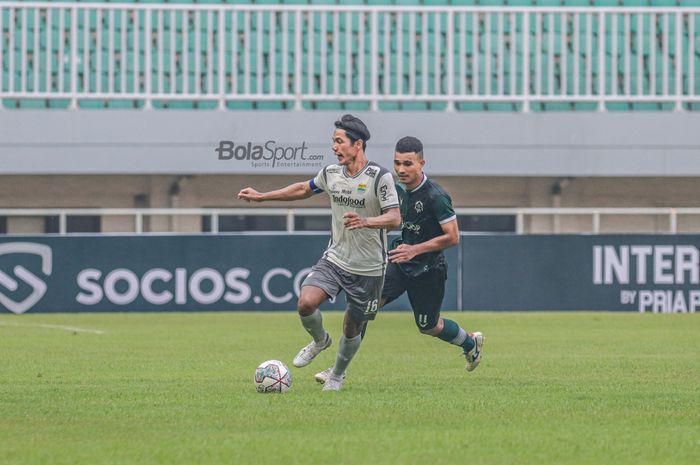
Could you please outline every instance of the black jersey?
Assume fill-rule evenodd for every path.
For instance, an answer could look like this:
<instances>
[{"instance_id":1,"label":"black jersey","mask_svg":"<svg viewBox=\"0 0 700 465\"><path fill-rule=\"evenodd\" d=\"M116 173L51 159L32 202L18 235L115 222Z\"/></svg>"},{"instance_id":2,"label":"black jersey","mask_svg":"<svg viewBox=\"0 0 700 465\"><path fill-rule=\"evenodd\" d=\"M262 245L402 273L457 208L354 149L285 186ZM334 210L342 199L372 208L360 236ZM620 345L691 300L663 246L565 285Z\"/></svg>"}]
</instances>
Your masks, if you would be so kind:
<instances>
[{"instance_id":1,"label":"black jersey","mask_svg":"<svg viewBox=\"0 0 700 465\"><path fill-rule=\"evenodd\" d=\"M397 183L397 189L402 219L402 236L393 241L392 249L402 243L413 245L427 241L443 234L442 225L456 219L450 196L437 184L424 175L424 179L415 189L408 191L404 185ZM411 276L417 276L429 270L444 266L445 260L442 250L418 255L408 262L398 264L402 271Z\"/></svg>"}]
</instances>

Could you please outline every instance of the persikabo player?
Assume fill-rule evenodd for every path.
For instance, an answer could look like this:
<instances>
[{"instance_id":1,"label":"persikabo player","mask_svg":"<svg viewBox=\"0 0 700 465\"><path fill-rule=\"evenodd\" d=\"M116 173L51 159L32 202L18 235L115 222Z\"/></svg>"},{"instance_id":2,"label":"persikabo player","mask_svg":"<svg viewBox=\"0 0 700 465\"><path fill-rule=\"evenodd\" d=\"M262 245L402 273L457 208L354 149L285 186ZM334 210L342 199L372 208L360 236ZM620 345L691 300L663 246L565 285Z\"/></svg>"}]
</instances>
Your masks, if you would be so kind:
<instances>
[{"instance_id":1,"label":"persikabo player","mask_svg":"<svg viewBox=\"0 0 700 465\"><path fill-rule=\"evenodd\" d=\"M401 220L396 188L390 172L367 159L365 154L366 142L370 137L369 130L361 120L351 115L345 115L336 123L332 138L332 149L339 162L325 167L310 181L296 183L279 190L261 193L249 187L239 191L238 198L250 201L295 200L311 197L314 193L327 192L331 200L332 224L331 239L328 247L302 284L298 307L302 325L314 340L299 351L292 363L297 367L306 366L323 350L331 345L331 337L324 328L319 307L326 300L337 295L341 290L345 291L348 303L335 362L323 387L323 391L336 391L342 388L344 372L361 345L361 332L367 320L373 320L379 308L387 259L386 230L399 227Z\"/></svg>"},{"instance_id":2,"label":"persikabo player","mask_svg":"<svg viewBox=\"0 0 700 465\"><path fill-rule=\"evenodd\" d=\"M404 137L397 142L395 150L394 167L400 182L398 189L402 219L402 236L394 241L383 289L381 305L391 302L407 291L416 323L421 333L432 336L462 348L466 361L466 371L473 371L480 363L484 336L481 332L468 333L454 321L440 317L440 309L444 295L447 269L443 250L459 243L458 227L450 196L436 183L428 178L422 171L425 164L422 141L414 137ZM329 375L329 369L315 375L317 381L324 383Z\"/></svg>"}]
</instances>

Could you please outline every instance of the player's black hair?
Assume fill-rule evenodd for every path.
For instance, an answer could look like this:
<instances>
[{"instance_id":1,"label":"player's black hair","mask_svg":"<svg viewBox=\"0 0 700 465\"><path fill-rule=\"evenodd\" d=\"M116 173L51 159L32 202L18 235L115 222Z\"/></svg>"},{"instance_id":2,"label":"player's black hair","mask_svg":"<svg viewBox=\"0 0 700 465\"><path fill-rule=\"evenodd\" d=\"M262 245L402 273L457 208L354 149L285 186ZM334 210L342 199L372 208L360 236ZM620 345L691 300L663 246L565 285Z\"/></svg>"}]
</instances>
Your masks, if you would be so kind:
<instances>
[{"instance_id":1,"label":"player's black hair","mask_svg":"<svg viewBox=\"0 0 700 465\"><path fill-rule=\"evenodd\" d=\"M419 159L423 159L423 144L417 137L407 136L402 138L396 143L395 152L400 153L408 153L415 152Z\"/></svg>"},{"instance_id":2,"label":"player's black hair","mask_svg":"<svg viewBox=\"0 0 700 465\"><path fill-rule=\"evenodd\" d=\"M363 140L363 150L366 150L366 143L370 138L370 132L366 125L358 118L349 114L347 114L342 116L340 120L334 122L336 128L344 130L349 139L353 143L358 140Z\"/></svg>"}]
</instances>

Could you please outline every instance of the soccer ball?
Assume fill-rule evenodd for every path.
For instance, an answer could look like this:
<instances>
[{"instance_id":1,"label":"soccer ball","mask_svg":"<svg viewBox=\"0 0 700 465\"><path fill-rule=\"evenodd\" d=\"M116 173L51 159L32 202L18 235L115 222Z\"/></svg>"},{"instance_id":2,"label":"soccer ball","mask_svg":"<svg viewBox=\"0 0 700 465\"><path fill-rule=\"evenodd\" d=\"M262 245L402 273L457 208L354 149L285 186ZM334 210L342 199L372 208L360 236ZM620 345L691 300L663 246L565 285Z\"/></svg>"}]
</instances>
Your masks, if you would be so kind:
<instances>
[{"instance_id":1,"label":"soccer ball","mask_svg":"<svg viewBox=\"0 0 700 465\"><path fill-rule=\"evenodd\" d=\"M292 380L291 373L287 366L283 362L276 360L269 360L260 364L255 371L254 379L254 383L258 392L265 393L282 393L286 392L290 389Z\"/></svg>"}]
</instances>

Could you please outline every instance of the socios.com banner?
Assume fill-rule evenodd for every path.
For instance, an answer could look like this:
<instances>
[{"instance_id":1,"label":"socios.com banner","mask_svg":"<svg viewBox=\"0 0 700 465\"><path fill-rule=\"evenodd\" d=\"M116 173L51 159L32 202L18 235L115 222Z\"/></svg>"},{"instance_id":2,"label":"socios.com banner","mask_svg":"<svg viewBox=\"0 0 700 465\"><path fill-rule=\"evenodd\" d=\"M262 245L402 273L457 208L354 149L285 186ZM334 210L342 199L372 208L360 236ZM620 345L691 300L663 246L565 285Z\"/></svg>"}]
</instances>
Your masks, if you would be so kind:
<instances>
[{"instance_id":1,"label":"socios.com banner","mask_svg":"<svg viewBox=\"0 0 700 465\"><path fill-rule=\"evenodd\" d=\"M89 236L0 238L0 312L149 311L244 310L295 310L301 282L325 249L327 235L273 235L165 236ZM700 306L700 235L511 236L507 235L463 235L460 245L447 251L449 275L443 309L486 310L605 310L651 312L695 312ZM405 296L388 306L386 310L411 308ZM342 296L327 304L323 308L344 309L346 299Z\"/></svg>"},{"instance_id":2,"label":"socios.com banner","mask_svg":"<svg viewBox=\"0 0 700 465\"><path fill-rule=\"evenodd\" d=\"M700 307L700 235L558 235L552 236L462 236L463 289L463 305L465 309L521 310L619 310L660 313L681 312L696 312Z\"/></svg>"},{"instance_id":3,"label":"socios.com banner","mask_svg":"<svg viewBox=\"0 0 700 465\"><path fill-rule=\"evenodd\" d=\"M160 236L87 236L6 238L0 239L0 311L18 313L32 312L119 311L272 310L294 310L302 281L322 254L328 242L327 235L280 235ZM445 308L457 308L457 280L452 278L446 287ZM387 306L387 310L408 308L408 300L404 297ZM451 270L456 270L458 250L454 249L447 254ZM342 295L335 301L329 302L323 307L342 309L346 306Z\"/></svg>"}]
</instances>

